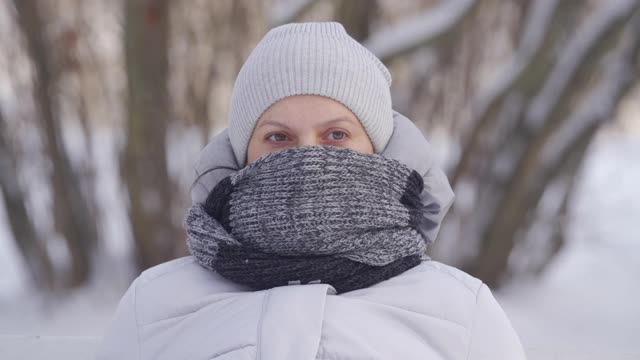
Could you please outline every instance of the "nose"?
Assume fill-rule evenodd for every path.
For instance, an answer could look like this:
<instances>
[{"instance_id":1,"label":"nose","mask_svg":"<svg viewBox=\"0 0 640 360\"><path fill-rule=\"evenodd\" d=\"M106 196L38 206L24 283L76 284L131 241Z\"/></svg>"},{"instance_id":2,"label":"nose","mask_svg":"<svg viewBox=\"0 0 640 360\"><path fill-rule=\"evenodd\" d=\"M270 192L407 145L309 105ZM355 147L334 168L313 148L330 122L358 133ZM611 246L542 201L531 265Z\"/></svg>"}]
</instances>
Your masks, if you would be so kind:
<instances>
[{"instance_id":1,"label":"nose","mask_svg":"<svg viewBox=\"0 0 640 360\"><path fill-rule=\"evenodd\" d=\"M300 136L298 140L297 146L299 147L308 146L320 145L321 143L319 139L315 136L311 135L306 135L304 136Z\"/></svg>"}]
</instances>

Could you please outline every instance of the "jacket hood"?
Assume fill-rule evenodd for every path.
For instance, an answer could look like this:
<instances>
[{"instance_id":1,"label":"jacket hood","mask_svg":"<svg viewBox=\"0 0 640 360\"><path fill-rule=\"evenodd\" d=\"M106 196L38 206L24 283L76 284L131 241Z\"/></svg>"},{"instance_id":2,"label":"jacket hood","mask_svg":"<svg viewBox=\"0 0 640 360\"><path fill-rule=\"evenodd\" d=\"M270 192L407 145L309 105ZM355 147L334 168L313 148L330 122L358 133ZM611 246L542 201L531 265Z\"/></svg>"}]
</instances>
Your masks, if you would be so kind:
<instances>
[{"instance_id":1,"label":"jacket hood","mask_svg":"<svg viewBox=\"0 0 640 360\"><path fill-rule=\"evenodd\" d=\"M433 153L430 144L411 120L394 110L393 115L394 127L392 135L386 147L380 154L399 161L421 174L424 181L424 190L421 196L424 204L428 204L434 201L440 206L440 212L434 215L427 215L431 221L438 223L436 227L424 230L425 242L430 243L434 241L439 231L441 222L452 204L454 198L454 194L446 176L443 171L434 164ZM235 157L228 134L227 128L211 140L201 152L194 168L194 179L191 191L192 204L204 203L209 193L221 180L239 170L241 167Z\"/></svg>"}]
</instances>

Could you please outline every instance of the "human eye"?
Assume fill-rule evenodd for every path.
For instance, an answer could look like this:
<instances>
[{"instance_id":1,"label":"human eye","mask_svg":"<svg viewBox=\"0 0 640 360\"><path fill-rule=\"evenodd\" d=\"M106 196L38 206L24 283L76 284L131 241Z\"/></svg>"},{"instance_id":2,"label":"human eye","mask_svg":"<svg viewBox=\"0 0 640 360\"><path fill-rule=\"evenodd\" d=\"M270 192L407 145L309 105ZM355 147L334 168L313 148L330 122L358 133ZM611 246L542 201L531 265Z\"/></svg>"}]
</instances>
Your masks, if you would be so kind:
<instances>
[{"instance_id":1,"label":"human eye","mask_svg":"<svg viewBox=\"0 0 640 360\"><path fill-rule=\"evenodd\" d=\"M284 133L278 132L276 133L272 133L266 136L268 137L264 138L269 141L276 142L283 142L289 140L289 137Z\"/></svg>"},{"instance_id":2,"label":"human eye","mask_svg":"<svg viewBox=\"0 0 640 360\"><path fill-rule=\"evenodd\" d=\"M348 138L348 133L344 132L346 131L338 130L334 130L328 134L328 139L332 141L340 141L345 139Z\"/></svg>"}]
</instances>

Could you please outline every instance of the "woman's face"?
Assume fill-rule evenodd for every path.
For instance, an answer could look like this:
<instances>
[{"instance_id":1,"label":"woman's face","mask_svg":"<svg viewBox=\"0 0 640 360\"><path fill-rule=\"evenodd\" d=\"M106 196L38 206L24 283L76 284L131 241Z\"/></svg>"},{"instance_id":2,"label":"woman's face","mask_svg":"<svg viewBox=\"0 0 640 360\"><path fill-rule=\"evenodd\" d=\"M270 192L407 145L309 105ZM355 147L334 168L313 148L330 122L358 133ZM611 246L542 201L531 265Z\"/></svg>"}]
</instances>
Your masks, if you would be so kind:
<instances>
[{"instance_id":1,"label":"woman's face","mask_svg":"<svg viewBox=\"0 0 640 360\"><path fill-rule=\"evenodd\" d=\"M249 143L247 157L247 163L251 163L261 156L284 148L318 145L330 145L348 148L363 153L373 153L373 146L359 120L348 108L336 101L322 96L312 95L296 95L278 101L265 111L258 121Z\"/></svg>"}]
</instances>

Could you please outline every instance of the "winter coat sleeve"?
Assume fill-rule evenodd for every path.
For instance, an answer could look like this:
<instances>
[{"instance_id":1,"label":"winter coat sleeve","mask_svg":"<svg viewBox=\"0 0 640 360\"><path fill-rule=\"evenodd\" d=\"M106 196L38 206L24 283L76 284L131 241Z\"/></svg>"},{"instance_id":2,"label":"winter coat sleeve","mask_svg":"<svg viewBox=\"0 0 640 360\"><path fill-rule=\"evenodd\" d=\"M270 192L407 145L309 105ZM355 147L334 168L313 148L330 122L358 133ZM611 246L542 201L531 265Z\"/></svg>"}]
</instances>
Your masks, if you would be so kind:
<instances>
[{"instance_id":1,"label":"winter coat sleeve","mask_svg":"<svg viewBox=\"0 0 640 360\"><path fill-rule=\"evenodd\" d=\"M468 356L468 360L496 359L515 360L526 359L522 345L515 331L506 315L486 285L482 284L477 294L474 318L472 327L471 342Z\"/></svg>"},{"instance_id":2,"label":"winter coat sleeve","mask_svg":"<svg viewBox=\"0 0 640 360\"><path fill-rule=\"evenodd\" d=\"M115 314L108 329L98 352L96 359L103 360L139 359L139 348L138 327L136 315L136 294L138 279L136 279L129 288L118 304Z\"/></svg>"}]
</instances>

